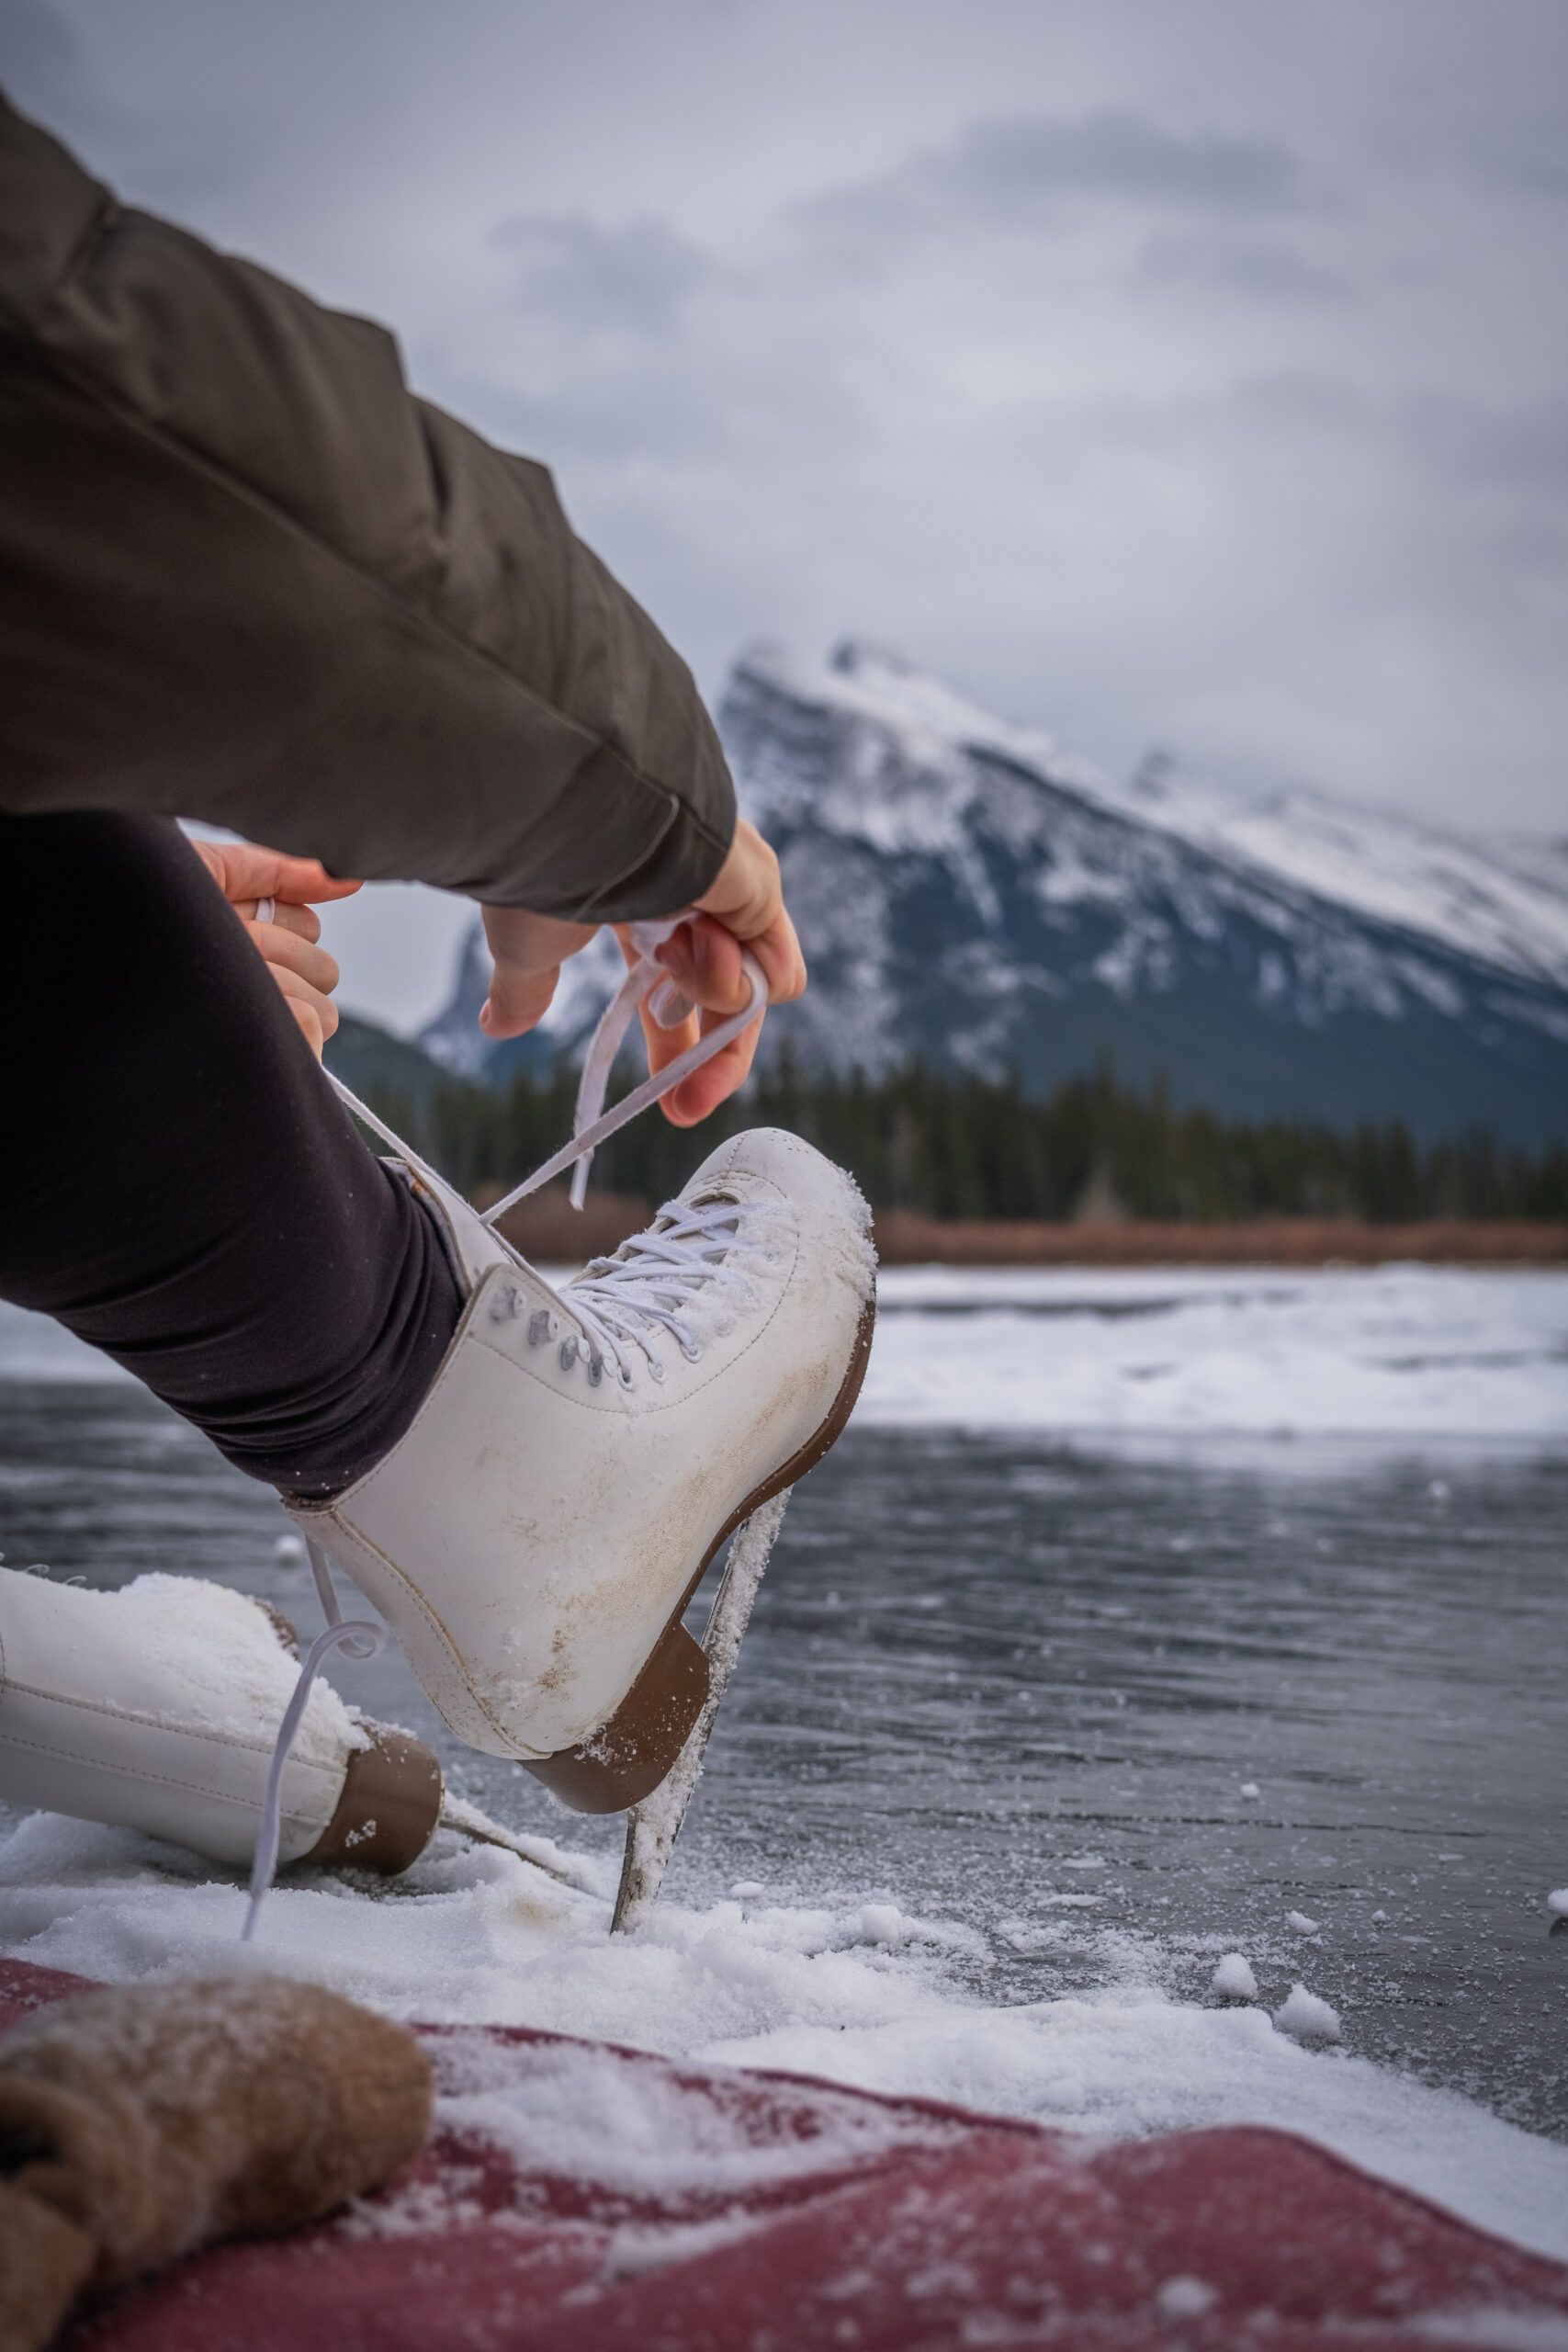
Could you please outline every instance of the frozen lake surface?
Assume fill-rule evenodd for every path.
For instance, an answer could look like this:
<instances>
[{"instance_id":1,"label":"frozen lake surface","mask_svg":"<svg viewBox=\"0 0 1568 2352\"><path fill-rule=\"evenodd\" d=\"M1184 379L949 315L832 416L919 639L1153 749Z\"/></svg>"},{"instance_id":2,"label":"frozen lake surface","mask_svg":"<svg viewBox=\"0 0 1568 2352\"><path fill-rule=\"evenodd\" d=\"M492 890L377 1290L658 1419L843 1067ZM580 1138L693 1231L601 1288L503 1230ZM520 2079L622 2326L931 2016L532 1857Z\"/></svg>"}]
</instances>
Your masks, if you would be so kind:
<instances>
[{"instance_id":1,"label":"frozen lake surface","mask_svg":"<svg viewBox=\"0 0 1568 2352\"><path fill-rule=\"evenodd\" d=\"M1551 1934L1546 1894L1568 1883L1568 1277L1396 1268L1367 1272L891 1272L864 1404L842 1443L795 1498L653 1932L630 1947L604 1934L619 1826L572 1820L520 1770L455 1747L395 1657L331 1674L348 1695L434 1737L457 1784L502 1818L570 1846L598 1892L566 1894L512 1860L443 1844L397 1889L371 1897L338 1880L278 1889L257 1953L413 2015L496 2017L955 2098L1082 2128L1130 2131L1247 2117L1294 2126L1531 2243L1568 2255L1568 1934ZM149 1398L47 1327L0 1310L0 1544L7 1562L110 1585L150 1567L211 1576L276 1600L308 1631L318 1623L307 1576L275 1558L278 1507ZM131 1836L33 1818L0 1844L0 1948L103 1976L233 1963L239 1888ZM1269 2023L1298 1983L1340 2014L1338 2046L1305 2047ZM1248 1962L1258 2002L1225 2006L1211 1982L1228 1953Z\"/></svg>"}]
</instances>

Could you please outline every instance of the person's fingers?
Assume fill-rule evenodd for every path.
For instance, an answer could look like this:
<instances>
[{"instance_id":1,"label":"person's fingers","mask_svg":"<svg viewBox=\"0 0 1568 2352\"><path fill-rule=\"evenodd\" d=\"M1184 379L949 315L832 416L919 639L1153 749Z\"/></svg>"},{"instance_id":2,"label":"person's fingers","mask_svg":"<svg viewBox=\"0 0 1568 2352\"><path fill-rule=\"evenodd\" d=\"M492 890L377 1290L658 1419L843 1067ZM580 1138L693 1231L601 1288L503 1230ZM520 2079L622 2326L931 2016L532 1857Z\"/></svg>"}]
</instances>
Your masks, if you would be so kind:
<instances>
[{"instance_id":1,"label":"person's fingers","mask_svg":"<svg viewBox=\"0 0 1568 2352\"><path fill-rule=\"evenodd\" d=\"M723 1014L742 1011L750 999L750 985L743 973L741 944L711 917L696 916L687 921L654 953L677 989L698 1007Z\"/></svg>"},{"instance_id":2,"label":"person's fingers","mask_svg":"<svg viewBox=\"0 0 1568 2352\"><path fill-rule=\"evenodd\" d=\"M723 865L710 887L694 902L699 909L715 915L738 935L748 941L771 928L784 906L778 856L749 820L739 820Z\"/></svg>"},{"instance_id":3,"label":"person's fingers","mask_svg":"<svg viewBox=\"0 0 1568 2352\"><path fill-rule=\"evenodd\" d=\"M481 910L486 936L494 963L490 990L479 1023L488 1036L503 1039L525 1033L541 1018L553 998L562 961L587 946L600 926L576 923L516 908L486 906Z\"/></svg>"},{"instance_id":4,"label":"person's fingers","mask_svg":"<svg viewBox=\"0 0 1568 2352\"><path fill-rule=\"evenodd\" d=\"M786 1001L802 993L807 978L795 929L784 906L778 857L753 826L742 820L738 823L727 858L713 884L695 900L696 909L708 914L756 952L770 982L771 1001Z\"/></svg>"},{"instance_id":5,"label":"person's fingers","mask_svg":"<svg viewBox=\"0 0 1568 2352\"><path fill-rule=\"evenodd\" d=\"M772 929L742 942L716 918L700 914L684 922L655 954L682 991L708 1009L729 1012L743 1010L750 991L741 964L741 944L756 958L769 984L769 1003L787 1002L800 996L807 983L806 968L791 919L782 910Z\"/></svg>"},{"instance_id":6,"label":"person's fingers","mask_svg":"<svg viewBox=\"0 0 1568 2352\"><path fill-rule=\"evenodd\" d=\"M271 897L280 908L338 900L356 892L364 886L359 880L333 878L317 860L294 856L259 844L194 842L191 845L232 903L243 904L251 914L259 900Z\"/></svg>"},{"instance_id":7,"label":"person's fingers","mask_svg":"<svg viewBox=\"0 0 1568 2352\"><path fill-rule=\"evenodd\" d=\"M324 1042L334 1034L340 1023L337 1009L330 997L314 989L299 974L280 966L273 965L268 967L297 1022L320 1057Z\"/></svg>"},{"instance_id":8,"label":"person's fingers","mask_svg":"<svg viewBox=\"0 0 1568 2352\"><path fill-rule=\"evenodd\" d=\"M321 927L319 918L310 907L275 901L269 922L272 928L287 931L312 944L320 939ZM242 900L235 903L235 910L248 926L255 925L261 901Z\"/></svg>"},{"instance_id":9,"label":"person's fingers","mask_svg":"<svg viewBox=\"0 0 1568 2352\"><path fill-rule=\"evenodd\" d=\"M522 1035L536 1024L551 1003L559 977L558 964L543 971L521 971L498 963L493 968L489 994L479 1016L479 1024L487 1035L500 1040Z\"/></svg>"},{"instance_id":10,"label":"person's fingers","mask_svg":"<svg viewBox=\"0 0 1568 2352\"><path fill-rule=\"evenodd\" d=\"M760 1037L763 1016L760 1014L741 1034L664 1097L660 1106L672 1125L682 1127L698 1123L739 1088L750 1071ZM650 1074L657 1075L700 1039L723 1023L750 1001L750 989L740 969L738 944L730 940L737 986L708 980L712 991L725 1000L717 1006L709 1005L671 1028L662 1028L651 1014L647 998L639 1009Z\"/></svg>"},{"instance_id":11,"label":"person's fingers","mask_svg":"<svg viewBox=\"0 0 1568 2352\"><path fill-rule=\"evenodd\" d=\"M750 1072L763 1024L761 1015L737 1037L671 1091L660 1106L673 1125L683 1128L699 1123L739 1089ZM719 1024L724 1016L704 1015L705 1031Z\"/></svg>"},{"instance_id":12,"label":"person's fingers","mask_svg":"<svg viewBox=\"0 0 1568 2352\"><path fill-rule=\"evenodd\" d=\"M317 1059L322 1060L325 1036L322 1018L317 1007L299 999L288 999L289 1009Z\"/></svg>"},{"instance_id":13,"label":"person's fingers","mask_svg":"<svg viewBox=\"0 0 1568 2352\"><path fill-rule=\"evenodd\" d=\"M336 989L340 977L339 966L330 952L281 924L246 922L245 930L265 962L276 969L295 975L324 998Z\"/></svg>"}]
</instances>

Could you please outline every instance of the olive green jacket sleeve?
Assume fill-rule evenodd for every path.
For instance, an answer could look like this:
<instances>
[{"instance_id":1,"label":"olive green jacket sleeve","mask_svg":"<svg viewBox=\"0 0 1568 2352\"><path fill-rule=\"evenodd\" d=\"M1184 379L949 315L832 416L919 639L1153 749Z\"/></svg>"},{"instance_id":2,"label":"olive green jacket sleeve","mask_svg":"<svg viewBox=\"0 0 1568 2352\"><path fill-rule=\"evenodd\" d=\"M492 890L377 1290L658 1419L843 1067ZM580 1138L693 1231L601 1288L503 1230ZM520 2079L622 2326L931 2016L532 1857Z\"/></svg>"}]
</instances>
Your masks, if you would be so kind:
<instances>
[{"instance_id":1,"label":"olive green jacket sleeve","mask_svg":"<svg viewBox=\"0 0 1568 2352\"><path fill-rule=\"evenodd\" d=\"M413 878L491 900L585 920L672 913L703 891L720 866L735 825L733 790L719 744L688 671L639 607L571 532L543 467L499 451L406 390L393 338L371 322L326 311L260 269L118 203L60 145L0 102L0 807L15 811L107 808L199 817L355 876Z\"/></svg>"}]
</instances>

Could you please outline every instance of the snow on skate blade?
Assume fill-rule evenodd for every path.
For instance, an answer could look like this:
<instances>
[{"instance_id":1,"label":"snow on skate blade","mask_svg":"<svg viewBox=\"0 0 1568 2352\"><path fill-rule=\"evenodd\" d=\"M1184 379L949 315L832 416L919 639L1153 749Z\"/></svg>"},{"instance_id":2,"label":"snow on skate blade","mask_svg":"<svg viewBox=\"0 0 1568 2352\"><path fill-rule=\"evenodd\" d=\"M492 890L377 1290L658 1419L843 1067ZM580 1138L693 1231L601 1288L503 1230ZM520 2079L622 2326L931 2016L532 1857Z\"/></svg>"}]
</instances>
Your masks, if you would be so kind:
<instances>
[{"instance_id":1,"label":"snow on skate blade","mask_svg":"<svg viewBox=\"0 0 1568 2352\"><path fill-rule=\"evenodd\" d=\"M1568 2259L1568 2149L1513 2128L1461 2096L1435 2091L1334 2048L1305 2045L1275 2028L1264 2008L1183 2004L1162 1988L1159 1947L1108 1933L1098 1990L1013 2007L984 2007L960 1979L986 1949L976 1929L871 1900L813 1907L751 1897L690 1910L664 1896L635 1938L609 1935L615 1869L596 1857L564 1856L598 1894L562 1885L508 1853L442 1838L403 1879L375 1888L310 1872L278 1883L255 1945L236 1944L245 1898L238 1877L216 1881L206 1866L131 1833L33 1815L0 1840L0 1951L39 1965L108 1981L245 1972L298 1973L403 2018L529 2027L710 2063L799 2072L889 2094L923 2096L1099 2137L1128 2137L1213 2125L1262 2123L1298 2132L1489 2229L1540 2252ZM607 2119L597 2162L612 2164L615 2126Z\"/></svg>"}]
</instances>

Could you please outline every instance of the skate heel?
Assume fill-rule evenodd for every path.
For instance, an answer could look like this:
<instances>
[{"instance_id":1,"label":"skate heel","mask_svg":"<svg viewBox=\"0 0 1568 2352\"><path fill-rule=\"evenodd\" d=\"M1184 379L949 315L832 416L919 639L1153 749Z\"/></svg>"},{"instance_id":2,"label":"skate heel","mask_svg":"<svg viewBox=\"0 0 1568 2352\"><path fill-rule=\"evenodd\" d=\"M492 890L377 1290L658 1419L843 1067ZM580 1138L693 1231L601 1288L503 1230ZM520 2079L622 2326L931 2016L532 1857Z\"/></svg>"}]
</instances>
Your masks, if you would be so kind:
<instances>
[{"instance_id":1,"label":"skate heel","mask_svg":"<svg viewBox=\"0 0 1568 2352\"><path fill-rule=\"evenodd\" d=\"M665 1779L679 1756L707 1700L710 1676L707 1656L677 1617L669 1624L628 1692L612 1715L582 1744L542 1758L525 1759L525 1767L571 1810L592 1815L617 1812L637 1804Z\"/></svg>"}]
</instances>

